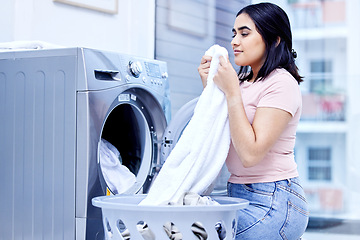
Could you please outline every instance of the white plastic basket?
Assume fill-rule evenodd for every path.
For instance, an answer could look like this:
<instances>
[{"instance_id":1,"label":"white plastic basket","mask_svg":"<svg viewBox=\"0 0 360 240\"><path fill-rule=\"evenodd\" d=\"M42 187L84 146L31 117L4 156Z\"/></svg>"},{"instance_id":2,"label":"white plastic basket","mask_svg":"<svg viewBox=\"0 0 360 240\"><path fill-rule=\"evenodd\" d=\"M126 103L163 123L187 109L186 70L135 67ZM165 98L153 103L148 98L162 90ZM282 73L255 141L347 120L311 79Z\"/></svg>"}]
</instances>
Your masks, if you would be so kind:
<instances>
[{"instance_id":1,"label":"white plastic basket","mask_svg":"<svg viewBox=\"0 0 360 240\"><path fill-rule=\"evenodd\" d=\"M201 205L193 206L189 205L183 206L140 206L138 205L146 195L118 195L114 196L103 196L92 199L92 205L102 208L103 223L106 240L114 239L119 240L123 239L140 240L150 240L155 239L159 240L170 239L164 230L164 225L174 224L181 234L182 238L171 238L171 239L198 240L192 229L201 226L205 229L207 237L202 239L214 240L219 239L224 239L228 240L233 239L236 225L237 224L236 211L247 206L248 202L242 199L222 196L211 197L221 205ZM139 224L146 225L150 230L149 234L139 232ZM219 238L219 231L216 230L215 226L219 226L219 222L221 225L221 230L223 237Z\"/></svg>"}]
</instances>

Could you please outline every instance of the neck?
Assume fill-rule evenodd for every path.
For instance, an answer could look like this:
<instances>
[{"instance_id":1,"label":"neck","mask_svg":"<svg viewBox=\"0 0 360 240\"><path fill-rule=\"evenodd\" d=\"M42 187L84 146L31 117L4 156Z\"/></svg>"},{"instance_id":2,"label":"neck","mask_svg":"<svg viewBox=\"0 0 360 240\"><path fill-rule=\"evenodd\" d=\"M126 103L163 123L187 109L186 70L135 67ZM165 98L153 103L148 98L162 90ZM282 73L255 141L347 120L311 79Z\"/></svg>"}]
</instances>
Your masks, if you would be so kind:
<instances>
[{"instance_id":1,"label":"neck","mask_svg":"<svg viewBox=\"0 0 360 240\"><path fill-rule=\"evenodd\" d=\"M249 80L249 82L251 82L256 81L254 80L258 78L258 74L261 67L255 67L251 66L251 67L253 74L252 79Z\"/></svg>"},{"instance_id":2,"label":"neck","mask_svg":"<svg viewBox=\"0 0 360 240\"><path fill-rule=\"evenodd\" d=\"M257 80L257 76L258 72L254 72L253 70L253 75L251 79L248 80L248 82L254 82L255 80L256 78Z\"/></svg>"}]
</instances>

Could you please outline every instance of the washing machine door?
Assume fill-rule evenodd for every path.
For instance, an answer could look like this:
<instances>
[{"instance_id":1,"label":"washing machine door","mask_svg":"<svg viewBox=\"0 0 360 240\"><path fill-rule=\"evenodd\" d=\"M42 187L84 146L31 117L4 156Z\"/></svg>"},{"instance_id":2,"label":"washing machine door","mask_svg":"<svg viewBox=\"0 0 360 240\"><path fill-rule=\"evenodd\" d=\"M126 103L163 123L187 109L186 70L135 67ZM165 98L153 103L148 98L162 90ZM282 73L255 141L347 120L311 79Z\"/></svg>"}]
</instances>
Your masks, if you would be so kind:
<instances>
[{"instance_id":1,"label":"washing machine door","mask_svg":"<svg viewBox=\"0 0 360 240\"><path fill-rule=\"evenodd\" d=\"M127 194L146 193L156 172L160 161L158 157L159 147L162 135L166 127L166 118L163 109L158 100L154 98L152 94L140 88L131 88L118 95L110 107L104 121L98 148L99 155L98 160L99 177L103 193L107 195L120 194Z\"/></svg>"},{"instance_id":2,"label":"washing machine door","mask_svg":"<svg viewBox=\"0 0 360 240\"><path fill-rule=\"evenodd\" d=\"M162 165L165 162L170 153L173 149L180 138L184 130L188 124L192 117L197 103L199 98L195 98L187 103L183 106L178 111L168 126L165 130L163 138L163 143L161 147L161 155L160 157ZM225 164L224 164L217 178L213 184L212 183L213 189L210 195L227 195L227 180L229 179L230 175Z\"/></svg>"}]
</instances>

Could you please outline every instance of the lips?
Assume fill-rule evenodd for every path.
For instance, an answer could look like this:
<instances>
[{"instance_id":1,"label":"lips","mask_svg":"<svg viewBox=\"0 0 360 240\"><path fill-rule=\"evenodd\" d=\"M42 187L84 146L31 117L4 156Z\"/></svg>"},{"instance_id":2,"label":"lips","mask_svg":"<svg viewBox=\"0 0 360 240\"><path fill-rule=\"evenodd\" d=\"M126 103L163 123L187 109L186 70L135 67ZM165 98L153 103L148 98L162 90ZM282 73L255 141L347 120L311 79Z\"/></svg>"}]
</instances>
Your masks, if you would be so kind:
<instances>
[{"instance_id":1,"label":"lips","mask_svg":"<svg viewBox=\"0 0 360 240\"><path fill-rule=\"evenodd\" d=\"M234 54L238 54L244 52L239 50L234 49Z\"/></svg>"}]
</instances>

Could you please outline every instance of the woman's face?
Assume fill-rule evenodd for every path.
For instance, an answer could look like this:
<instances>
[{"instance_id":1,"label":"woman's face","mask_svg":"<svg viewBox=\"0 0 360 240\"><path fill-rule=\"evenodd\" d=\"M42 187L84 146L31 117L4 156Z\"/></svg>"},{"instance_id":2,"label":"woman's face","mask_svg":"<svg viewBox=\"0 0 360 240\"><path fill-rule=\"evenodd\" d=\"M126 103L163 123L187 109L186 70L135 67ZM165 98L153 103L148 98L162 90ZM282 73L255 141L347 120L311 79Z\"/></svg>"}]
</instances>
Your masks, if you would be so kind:
<instances>
[{"instance_id":1,"label":"woman's face","mask_svg":"<svg viewBox=\"0 0 360 240\"><path fill-rule=\"evenodd\" d=\"M233 30L234 36L231 42L232 47L234 51L235 61L236 65L241 66L251 66L252 70L257 74L263 64L265 60L265 54L266 48L265 43L262 37L256 28L255 24L251 18L246 13L242 13L237 17L235 21Z\"/></svg>"}]
</instances>

